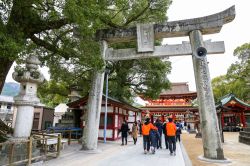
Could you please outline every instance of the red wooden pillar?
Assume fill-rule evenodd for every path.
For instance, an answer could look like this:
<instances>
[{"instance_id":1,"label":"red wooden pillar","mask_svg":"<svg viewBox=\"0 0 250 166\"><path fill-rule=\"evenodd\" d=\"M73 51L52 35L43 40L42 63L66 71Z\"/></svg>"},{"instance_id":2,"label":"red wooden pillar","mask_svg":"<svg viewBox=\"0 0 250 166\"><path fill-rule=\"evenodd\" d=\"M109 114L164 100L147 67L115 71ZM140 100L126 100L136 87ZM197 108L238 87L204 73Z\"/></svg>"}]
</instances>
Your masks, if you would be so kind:
<instances>
[{"instance_id":1,"label":"red wooden pillar","mask_svg":"<svg viewBox=\"0 0 250 166\"><path fill-rule=\"evenodd\" d=\"M113 121L112 126L112 139L115 140L116 139L115 136L115 129L116 131L115 126L115 108L113 105L113 110L112 117Z\"/></svg>"},{"instance_id":2,"label":"red wooden pillar","mask_svg":"<svg viewBox=\"0 0 250 166\"><path fill-rule=\"evenodd\" d=\"M242 111L241 114L241 122L243 125L243 127L246 127L246 121L244 111Z\"/></svg>"},{"instance_id":3,"label":"red wooden pillar","mask_svg":"<svg viewBox=\"0 0 250 166\"><path fill-rule=\"evenodd\" d=\"M221 118L222 128L223 129L225 124L224 123L224 114L222 109L221 112L222 110L221 114Z\"/></svg>"}]
</instances>

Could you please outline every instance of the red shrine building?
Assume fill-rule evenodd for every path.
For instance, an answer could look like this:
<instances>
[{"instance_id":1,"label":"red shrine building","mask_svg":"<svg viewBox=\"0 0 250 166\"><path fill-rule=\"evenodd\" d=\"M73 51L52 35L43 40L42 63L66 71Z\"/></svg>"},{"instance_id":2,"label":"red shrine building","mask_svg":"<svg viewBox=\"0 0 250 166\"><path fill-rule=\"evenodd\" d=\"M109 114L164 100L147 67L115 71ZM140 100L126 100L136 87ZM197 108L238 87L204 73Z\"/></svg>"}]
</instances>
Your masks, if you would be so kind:
<instances>
[{"instance_id":1,"label":"red shrine building","mask_svg":"<svg viewBox=\"0 0 250 166\"><path fill-rule=\"evenodd\" d=\"M121 127L123 121L126 120L128 123L130 130L132 126L132 124L136 121L141 120L141 114L142 110L131 105L120 101L111 97L107 97L107 122L106 139L109 140L116 140L120 138L121 136L118 132ZM68 111L66 112L61 121L61 122L65 122L58 125L61 127L76 127L84 129L86 118L87 104L88 100L88 96L77 99L77 100L74 101L67 104L69 107ZM101 110L100 121L98 137L99 139L103 139L104 127L104 120L106 107L105 106L105 95L103 95L102 100L102 105Z\"/></svg>"},{"instance_id":2,"label":"red shrine building","mask_svg":"<svg viewBox=\"0 0 250 166\"><path fill-rule=\"evenodd\" d=\"M217 104L216 106L218 118L224 131L237 131L238 127L250 127L250 104L248 104L237 98L234 94L230 93L222 98Z\"/></svg>"},{"instance_id":3,"label":"red shrine building","mask_svg":"<svg viewBox=\"0 0 250 166\"><path fill-rule=\"evenodd\" d=\"M195 92L189 91L189 87L187 82L180 82L178 83L172 83L171 89L162 91L158 99L153 100L151 99L147 99L143 98L148 102L145 106L140 108L145 112L148 111L150 112L151 121L153 121L157 118L161 118L162 121L166 121L165 120L168 116L172 115L175 120L178 121L185 121L190 124L192 130L193 128L194 130L194 126L199 120L198 106L193 106L192 101L197 98L197 92Z\"/></svg>"}]
</instances>

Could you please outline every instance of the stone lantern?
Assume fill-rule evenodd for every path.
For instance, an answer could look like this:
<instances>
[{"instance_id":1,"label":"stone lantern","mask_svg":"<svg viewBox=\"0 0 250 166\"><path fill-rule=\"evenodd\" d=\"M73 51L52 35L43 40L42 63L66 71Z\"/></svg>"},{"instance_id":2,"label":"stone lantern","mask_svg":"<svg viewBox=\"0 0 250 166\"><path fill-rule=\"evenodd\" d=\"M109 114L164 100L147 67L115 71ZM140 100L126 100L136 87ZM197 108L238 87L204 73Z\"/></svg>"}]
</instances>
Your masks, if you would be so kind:
<instances>
[{"instance_id":1,"label":"stone lantern","mask_svg":"<svg viewBox=\"0 0 250 166\"><path fill-rule=\"evenodd\" d=\"M26 67L21 70L15 70L15 71L12 75L13 79L21 84L20 87L20 91L18 95L14 97L15 104L17 105L17 113L15 125L14 130L14 137L16 138L25 139L29 137L31 133L33 122L34 110L34 106L39 104L40 102L39 98L37 96L37 86L44 81L44 77L43 75L38 69L40 62L37 57L38 56L32 55L26 59Z\"/></svg>"}]
</instances>

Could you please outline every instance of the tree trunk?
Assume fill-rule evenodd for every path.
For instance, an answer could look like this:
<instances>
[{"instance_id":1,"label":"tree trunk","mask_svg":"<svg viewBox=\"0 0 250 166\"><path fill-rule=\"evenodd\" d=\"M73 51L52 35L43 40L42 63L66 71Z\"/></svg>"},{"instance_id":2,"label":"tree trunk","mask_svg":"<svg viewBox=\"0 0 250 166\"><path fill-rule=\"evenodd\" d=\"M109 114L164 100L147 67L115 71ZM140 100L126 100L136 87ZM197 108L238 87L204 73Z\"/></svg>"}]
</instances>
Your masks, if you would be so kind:
<instances>
[{"instance_id":1,"label":"tree trunk","mask_svg":"<svg viewBox=\"0 0 250 166\"><path fill-rule=\"evenodd\" d=\"M5 81L5 80L12 65L14 61L12 61L6 58L0 57L0 93L2 92Z\"/></svg>"},{"instance_id":2,"label":"tree trunk","mask_svg":"<svg viewBox=\"0 0 250 166\"><path fill-rule=\"evenodd\" d=\"M99 129L100 116L102 103L103 88L104 76L104 70L100 70L102 71L95 71L93 78L88 101L87 113L86 126L85 124L82 140L82 149L85 150L97 150L98 137ZM103 41L100 43L101 49L101 56L104 60L106 49L108 48L107 46L107 42Z\"/></svg>"}]
</instances>

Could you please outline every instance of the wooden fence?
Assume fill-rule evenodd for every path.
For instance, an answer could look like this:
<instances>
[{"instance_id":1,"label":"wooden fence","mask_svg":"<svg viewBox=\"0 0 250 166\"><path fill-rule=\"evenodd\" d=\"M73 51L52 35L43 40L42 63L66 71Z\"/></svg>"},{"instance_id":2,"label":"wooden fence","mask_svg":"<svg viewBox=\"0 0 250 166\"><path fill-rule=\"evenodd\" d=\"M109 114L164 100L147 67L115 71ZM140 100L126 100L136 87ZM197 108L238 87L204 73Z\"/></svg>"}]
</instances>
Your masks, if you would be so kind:
<instances>
[{"instance_id":1,"label":"wooden fence","mask_svg":"<svg viewBox=\"0 0 250 166\"><path fill-rule=\"evenodd\" d=\"M75 135L75 139L77 139L77 137L82 135L82 130L76 129L67 130L63 130L57 129L58 130L52 129L48 130L50 131L43 131L44 134L44 132L49 133L61 133L62 137L64 137L68 139L68 145L70 145L73 138L72 139L72 135Z\"/></svg>"},{"instance_id":2,"label":"wooden fence","mask_svg":"<svg viewBox=\"0 0 250 166\"><path fill-rule=\"evenodd\" d=\"M32 135L28 140L8 142L0 143L0 145L1 155L4 155L2 149L8 147L8 154L5 154L7 158L8 162L4 162L2 156L0 156L1 157L0 161L0 165L7 166L11 166L20 164L24 164L31 165L32 161L35 160L42 159L40 158L45 159L49 156L53 157L57 157L60 155L61 145L62 137L61 139L61 134L54 135L48 134L43 134L38 133L36 134L32 134ZM17 145L24 145L25 147L25 143L27 148L27 152L25 155L25 159L21 159L15 158L15 150L14 150ZM32 150L34 149L39 150L40 154L41 155L33 156L32 154ZM56 144L48 144L48 141L52 142L50 141L52 140L56 140ZM50 146L56 146L53 151L50 150ZM25 154L25 149L24 152Z\"/></svg>"}]
</instances>

